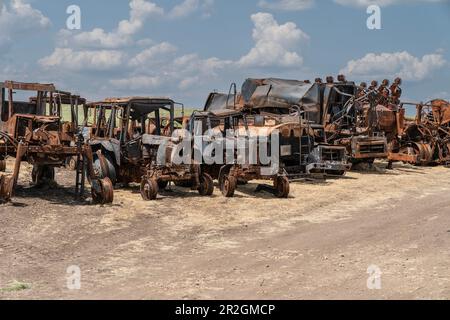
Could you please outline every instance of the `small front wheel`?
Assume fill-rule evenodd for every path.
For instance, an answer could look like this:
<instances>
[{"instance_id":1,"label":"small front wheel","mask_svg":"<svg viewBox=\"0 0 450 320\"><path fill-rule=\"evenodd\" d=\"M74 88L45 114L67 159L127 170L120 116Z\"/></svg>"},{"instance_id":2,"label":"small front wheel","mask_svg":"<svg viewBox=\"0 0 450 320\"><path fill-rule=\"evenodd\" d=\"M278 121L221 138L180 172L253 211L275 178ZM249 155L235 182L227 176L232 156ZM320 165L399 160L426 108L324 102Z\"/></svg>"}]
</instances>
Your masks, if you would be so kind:
<instances>
[{"instance_id":1,"label":"small front wheel","mask_svg":"<svg viewBox=\"0 0 450 320\"><path fill-rule=\"evenodd\" d=\"M154 179L152 179L144 178L141 183L140 190L142 198L146 201L156 200L158 193L159 189L158 186L158 182Z\"/></svg>"},{"instance_id":2,"label":"small front wheel","mask_svg":"<svg viewBox=\"0 0 450 320\"><path fill-rule=\"evenodd\" d=\"M203 173L200 178L200 185L198 190L200 195L205 196L210 196L213 194L214 190L214 183L212 178L209 174L205 173Z\"/></svg>"},{"instance_id":3,"label":"small front wheel","mask_svg":"<svg viewBox=\"0 0 450 320\"><path fill-rule=\"evenodd\" d=\"M276 178L274 182L275 191L275 195L279 198L288 198L290 191L290 187L289 180L287 177L283 176L280 176Z\"/></svg>"},{"instance_id":4,"label":"small front wheel","mask_svg":"<svg viewBox=\"0 0 450 320\"><path fill-rule=\"evenodd\" d=\"M237 184L237 180L234 176L226 175L222 178L222 180L220 186L223 196L230 198L234 196Z\"/></svg>"},{"instance_id":5,"label":"small front wheel","mask_svg":"<svg viewBox=\"0 0 450 320\"><path fill-rule=\"evenodd\" d=\"M113 203L114 197L114 190L113 185L110 179L106 177L102 179L98 179L98 183L97 187L92 186L92 196L93 200L95 203L104 204L109 204Z\"/></svg>"}]
</instances>

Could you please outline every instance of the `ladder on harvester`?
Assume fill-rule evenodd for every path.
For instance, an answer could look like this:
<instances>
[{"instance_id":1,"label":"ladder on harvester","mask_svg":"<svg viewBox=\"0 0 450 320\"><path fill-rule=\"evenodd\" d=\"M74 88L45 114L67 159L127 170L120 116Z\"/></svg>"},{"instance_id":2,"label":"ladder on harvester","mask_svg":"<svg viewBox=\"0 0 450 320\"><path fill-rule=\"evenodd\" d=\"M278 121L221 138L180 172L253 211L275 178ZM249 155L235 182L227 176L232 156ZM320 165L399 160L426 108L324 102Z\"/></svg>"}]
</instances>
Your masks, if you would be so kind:
<instances>
[{"instance_id":1,"label":"ladder on harvester","mask_svg":"<svg viewBox=\"0 0 450 320\"><path fill-rule=\"evenodd\" d=\"M85 158L83 151L83 138L80 134L80 136L77 142L78 152L77 151L76 170L76 191L75 189L77 199L83 199L85 190L86 167Z\"/></svg>"}]
</instances>

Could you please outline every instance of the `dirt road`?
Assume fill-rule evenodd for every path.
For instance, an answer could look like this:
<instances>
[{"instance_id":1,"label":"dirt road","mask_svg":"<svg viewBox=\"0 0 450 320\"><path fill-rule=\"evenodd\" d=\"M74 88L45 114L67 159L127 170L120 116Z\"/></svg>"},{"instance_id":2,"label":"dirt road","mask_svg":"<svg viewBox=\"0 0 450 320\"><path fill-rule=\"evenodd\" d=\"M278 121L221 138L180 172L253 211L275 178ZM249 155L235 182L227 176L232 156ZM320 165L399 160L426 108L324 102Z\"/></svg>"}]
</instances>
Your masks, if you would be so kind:
<instances>
[{"instance_id":1,"label":"dirt road","mask_svg":"<svg viewBox=\"0 0 450 320\"><path fill-rule=\"evenodd\" d=\"M58 171L57 177L60 187L55 190L20 189L13 203L0 206L0 289L1 299L99 299L369 299L394 299L450 298L450 168L417 168L400 165L392 171L379 170L375 173L350 173L347 178L319 183L294 183L291 198L286 200L274 199L270 194L253 192L257 184L244 185L234 199L225 199L216 192L213 198L201 198L196 193L177 188L167 192L155 202L143 202L136 188L117 191L114 205L104 207L78 203L73 200L72 189L73 173ZM81 269L81 290L67 289L67 268L74 265ZM376 266L381 273L381 290L369 290L367 286L369 266ZM21 184L25 186L30 177L26 174L21 177Z\"/></svg>"}]
</instances>

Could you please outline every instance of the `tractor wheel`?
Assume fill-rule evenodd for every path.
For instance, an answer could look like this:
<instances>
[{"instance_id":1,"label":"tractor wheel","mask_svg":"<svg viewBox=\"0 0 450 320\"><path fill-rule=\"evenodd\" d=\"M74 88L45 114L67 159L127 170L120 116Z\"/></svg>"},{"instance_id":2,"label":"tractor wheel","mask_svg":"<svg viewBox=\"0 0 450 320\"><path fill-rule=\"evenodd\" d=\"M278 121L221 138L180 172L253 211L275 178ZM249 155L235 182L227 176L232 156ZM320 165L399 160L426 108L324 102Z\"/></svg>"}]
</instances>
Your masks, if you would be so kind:
<instances>
[{"instance_id":1,"label":"tractor wheel","mask_svg":"<svg viewBox=\"0 0 450 320\"><path fill-rule=\"evenodd\" d=\"M234 176L226 175L221 179L220 188L222 193L224 197L230 198L234 196L237 184L237 180Z\"/></svg>"},{"instance_id":2,"label":"tractor wheel","mask_svg":"<svg viewBox=\"0 0 450 320\"><path fill-rule=\"evenodd\" d=\"M142 182L141 183L140 190L142 198L146 201L156 200L157 198L158 192L159 190L157 181L155 179L143 178Z\"/></svg>"},{"instance_id":3,"label":"tractor wheel","mask_svg":"<svg viewBox=\"0 0 450 320\"><path fill-rule=\"evenodd\" d=\"M278 176L274 182L275 191L275 195L279 198L288 198L290 191L290 187L288 178L283 176Z\"/></svg>"},{"instance_id":4,"label":"tractor wheel","mask_svg":"<svg viewBox=\"0 0 450 320\"><path fill-rule=\"evenodd\" d=\"M55 177L55 169L52 167L44 165L34 165L32 171L32 181L33 185L37 186L41 186L47 183L54 181Z\"/></svg>"},{"instance_id":5,"label":"tractor wheel","mask_svg":"<svg viewBox=\"0 0 450 320\"><path fill-rule=\"evenodd\" d=\"M117 180L117 176L116 169L114 165L114 161L111 156L101 153L99 154L95 154L94 157L94 163L93 163L95 174L96 172L97 177L101 178L105 178L108 177L114 185L116 184Z\"/></svg>"},{"instance_id":6,"label":"tractor wheel","mask_svg":"<svg viewBox=\"0 0 450 320\"><path fill-rule=\"evenodd\" d=\"M114 190L113 185L110 179L108 178L104 178L98 180L100 190L96 191L93 187L92 190L92 196L93 200L95 203L104 204L109 204L113 203L114 197Z\"/></svg>"},{"instance_id":7,"label":"tractor wheel","mask_svg":"<svg viewBox=\"0 0 450 320\"><path fill-rule=\"evenodd\" d=\"M213 194L214 190L214 183L212 178L209 174L205 173L203 173L200 178L200 185L198 191L200 195L205 196L210 196Z\"/></svg>"},{"instance_id":8,"label":"tractor wheel","mask_svg":"<svg viewBox=\"0 0 450 320\"><path fill-rule=\"evenodd\" d=\"M0 200L3 202L7 202L11 200L13 193L14 183L14 179L12 176L2 175L0 178Z\"/></svg>"}]
</instances>

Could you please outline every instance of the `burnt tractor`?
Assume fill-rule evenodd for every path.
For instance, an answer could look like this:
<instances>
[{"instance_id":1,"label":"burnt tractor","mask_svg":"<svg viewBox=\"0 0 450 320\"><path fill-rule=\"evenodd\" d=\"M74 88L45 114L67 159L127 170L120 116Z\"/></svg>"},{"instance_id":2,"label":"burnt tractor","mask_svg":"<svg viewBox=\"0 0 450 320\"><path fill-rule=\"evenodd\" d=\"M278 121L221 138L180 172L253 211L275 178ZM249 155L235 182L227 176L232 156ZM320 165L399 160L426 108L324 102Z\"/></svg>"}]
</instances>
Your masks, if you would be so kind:
<instances>
[{"instance_id":1,"label":"burnt tractor","mask_svg":"<svg viewBox=\"0 0 450 320\"><path fill-rule=\"evenodd\" d=\"M2 180L1 197L5 200L9 200L17 183L20 170L21 162L25 161L33 165L32 178L32 184L38 186L55 180L55 167L64 167L68 158L77 157L78 165L76 185L76 192L80 197L84 192L84 184L85 172L83 168L91 157L92 153L90 149L77 134L77 123L76 112L77 104L80 98L68 92L58 91L53 84L24 83L7 81L0 85L1 114L0 131L0 141L1 169L6 169L5 161L7 156L15 158L13 176L4 176ZM109 203L113 202L112 185L109 179L98 179L93 173L93 168L88 166L89 177L92 182L92 194L94 199L102 203ZM23 91L33 91L37 93L35 97L26 102L15 101L14 96L18 90ZM63 105L70 105L70 121L62 121Z\"/></svg>"},{"instance_id":2,"label":"burnt tractor","mask_svg":"<svg viewBox=\"0 0 450 320\"><path fill-rule=\"evenodd\" d=\"M438 165L448 165L450 162L450 103L444 100L437 99L424 104L402 103L402 110L408 105L412 105L416 107L416 117L414 121L404 121L403 127L399 132L397 140L393 140L392 149L389 155L389 160L394 162L399 161L419 166Z\"/></svg>"},{"instance_id":3,"label":"burnt tractor","mask_svg":"<svg viewBox=\"0 0 450 320\"><path fill-rule=\"evenodd\" d=\"M207 172L213 179L218 180L221 192L226 197L233 197L239 184L245 184L253 180L263 180L272 181L273 188L261 184L258 188L268 190L280 198L288 198L290 192L289 181L285 168L279 166L278 157L273 161L262 161L260 150L262 145L257 143L262 140L266 143L266 155L274 156L272 146L273 142L271 134L282 127L287 128L290 124L275 126L271 128L264 127L264 121L259 118L252 117L238 111L206 111L193 113L189 125L189 131L196 142L195 145L196 159L202 159L202 171ZM299 130L295 134L300 135ZM204 151L209 148L209 152Z\"/></svg>"},{"instance_id":4,"label":"burnt tractor","mask_svg":"<svg viewBox=\"0 0 450 320\"><path fill-rule=\"evenodd\" d=\"M256 119L255 124L260 127L279 129L282 133L280 137L280 161L290 179L295 179L310 176L341 176L351 169L345 147L335 144L328 143L324 128L320 123L321 110L319 105L314 103L312 88L310 83L294 80L272 79L249 79L243 84L241 93L237 93L236 86L233 84L228 94L210 93L204 111L233 110L240 111L252 119Z\"/></svg>"},{"instance_id":5,"label":"burnt tractor","mask_svg":"<svg viewBox=\"0 0 450 320\"><path fill-rule=\"evenodd\" d=\"M165 189L171 181L179 185L189 185L192 190L197 190L201 196L211 196L214 190L213 179L206 173L201 171L201 166L182 156L191 153L192 143L185 138L184 131L177 130L175 118L175 103L172 99L149 97L135 97L131 98L113 98L89 104L86 107L94 111L94 123L85 130L85 134L94 153L93 160L96 173L101 177L108 177L115 184L125 185L138 182L143 200L155 200L160 189Z\"/></svg>"}]
</instances>

